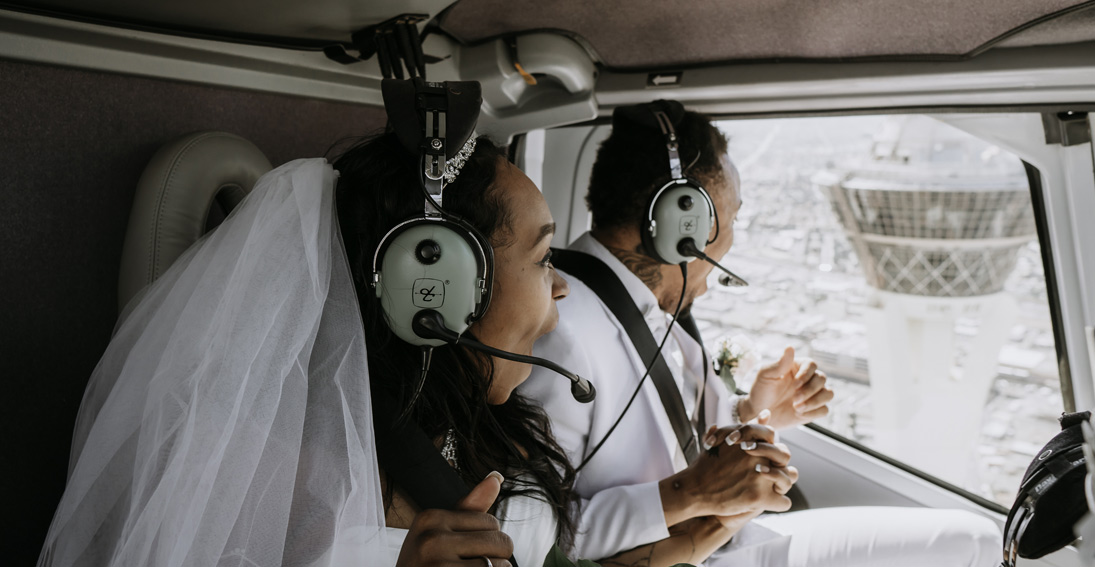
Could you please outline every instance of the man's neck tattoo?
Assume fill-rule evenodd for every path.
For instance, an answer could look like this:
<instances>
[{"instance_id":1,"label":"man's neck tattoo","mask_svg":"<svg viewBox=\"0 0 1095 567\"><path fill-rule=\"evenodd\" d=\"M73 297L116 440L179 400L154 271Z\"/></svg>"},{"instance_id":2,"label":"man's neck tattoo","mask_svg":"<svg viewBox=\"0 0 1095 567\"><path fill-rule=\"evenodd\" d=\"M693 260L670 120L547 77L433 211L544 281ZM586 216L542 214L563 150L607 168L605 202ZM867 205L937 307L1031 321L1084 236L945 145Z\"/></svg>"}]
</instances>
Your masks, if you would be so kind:
<instances>
[{"instance_id":1,"label":"man's neck tattoo","mask_svg":"<svg viewBox=\"0 0 1095 567\"><path fill-rule=\"evenodd\" d=\"M632 251L610 246L605 246L612 254L652 290L656 289L662 282L663 277L660 263L643 253L641 244Z\"/></svg>"}]
</instances>

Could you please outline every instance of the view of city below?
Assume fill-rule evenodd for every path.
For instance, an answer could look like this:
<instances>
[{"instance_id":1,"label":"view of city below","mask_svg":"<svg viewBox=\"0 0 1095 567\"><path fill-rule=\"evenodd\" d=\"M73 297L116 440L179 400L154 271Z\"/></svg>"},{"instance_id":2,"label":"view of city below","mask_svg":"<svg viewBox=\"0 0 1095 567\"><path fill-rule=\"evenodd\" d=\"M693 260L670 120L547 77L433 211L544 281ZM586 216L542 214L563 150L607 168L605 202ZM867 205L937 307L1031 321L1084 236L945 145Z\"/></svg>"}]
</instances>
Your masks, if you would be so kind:
<instances>
[{"instance_id":1,"label":"view of city below","mask_svg":"<svg viewBox=\"0 0 1095 567\"><path fill-rule=\"evenodd\" d=\"M901 294L929 292L888 289L882 264L875 263L873 287L861 264L867 245L833 212L839 199L818 180L868 166L874 161L897 158L895 167L886 166L884 173L892 179L908 171L908 184L887 190L912 203L910 193L927 194L929 167L948 167L957 173L935 175L951 183L929 188L937 195L963 183L962 172L977 169L1026 185L1020 160L930 117L847 117L726 121L719 126L730 137L730 154L741 172L743 205L735 225L735 243L723 262L751 283L747 288L726 288L715 285L693 308L710 349L721 339L738 335L749 337L762 363L775 360L785 346L793 346L799 356L813 358L829 377L836 396L829 415L819 425L877 449L1003 505L1010 506L1023 472L1039 448L1060 429L1056 421L1063 409L1041 257L1037 240L1023 223L1033 224L1028 199L1017 213L1011 203L1009 226L1023 234L993 241L982 230L924 240L936 246L970 249L969 242L995 242L997 261L967 270L1000 278L1003 292L976 286L972 275L939 268L939 253L924 253L918 264L936 275L934 299ZM891 314L878 305L906 298L928 305L954 303L964 306L947 320L950 353L939 355L954 364L938 378L944 386L970 380L979 353L998 352L994 365L989 360L983 386L969 400L985 399L979 422L968 426L973 454L964 460L969 469L950 473L933 470L927 449L891 438L884 444L875 423L879 389L890 376L872 376L872 368L884 360L870 364L872 343L878 349L878 313ZM933 411L931 393L918 392L915 377L912 384L889 382L887 388L920 396L927 406L916 418L959 423L953 407ZM996 333L1000 340L985 342L991 330L992 300L1009 306L1007 328ZM927 212L943 226L961 229L972 221L954 222L956 213L944 203ZM895 129L919 133L902 141L900 151L884 144L896 138ZM915 241L866 235L895 249ZM984 188L962 188L986 203ZM842 186L852 191L858 183L882 183L877 181L848 181ZM903 212L913 205L897 203L892 211ZM751 375L737 378L747 390ZM939 238L966 238L950 245ZM1002 191L1027 198L1013 187ZM931 358L931 348L914 356ZM901 341L892 338L891 348L901 348ZM1002 227L998 214L991 230ZM908 277L908 266L896 276ZM953 292L964 297L941 297Z\"/></svg>"}]
</instances>

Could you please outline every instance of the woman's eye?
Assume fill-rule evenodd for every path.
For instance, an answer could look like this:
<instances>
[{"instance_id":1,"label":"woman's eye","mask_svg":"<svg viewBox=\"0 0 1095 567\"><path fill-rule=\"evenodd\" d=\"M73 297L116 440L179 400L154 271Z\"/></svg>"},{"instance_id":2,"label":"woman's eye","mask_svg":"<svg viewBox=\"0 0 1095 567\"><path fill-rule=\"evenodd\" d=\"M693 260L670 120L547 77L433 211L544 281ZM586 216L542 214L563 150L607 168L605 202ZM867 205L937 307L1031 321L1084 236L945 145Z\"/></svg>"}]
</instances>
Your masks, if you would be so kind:
<instances>
[{"instance_id":1,"label":"woman's eye","mask_svg":"<svg viewBox=\"0 0 1095 567\"><path fill-rule=\"evenodd\" d=\"M543 267L552 267L551 262L552 252L550 249L547 253L539 263Z\"/></svg>"}]
</instances>

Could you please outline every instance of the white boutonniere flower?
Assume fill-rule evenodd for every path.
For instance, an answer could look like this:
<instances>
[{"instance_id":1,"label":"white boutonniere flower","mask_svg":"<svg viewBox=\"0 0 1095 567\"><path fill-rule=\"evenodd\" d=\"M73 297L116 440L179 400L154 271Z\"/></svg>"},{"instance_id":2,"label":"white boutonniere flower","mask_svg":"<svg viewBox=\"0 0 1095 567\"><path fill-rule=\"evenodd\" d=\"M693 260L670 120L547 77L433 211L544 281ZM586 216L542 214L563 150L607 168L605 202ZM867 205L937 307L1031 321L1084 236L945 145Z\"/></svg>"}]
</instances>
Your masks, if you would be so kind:
<instances>
[{"instance_id":1,"label":"white boutonniere flower","mask_svg":"<svg viewBox=\"0 0 1095 567\"><path fill-rule=\"evenodd\" d=\"M718 341L716 355L713 363L715 371L726 385L731 394L737 393L737 380L749 373L758 361L754 344L750 339L742 335L736 335L728 338L723 338Z\"/></svg>"}]
</instances>

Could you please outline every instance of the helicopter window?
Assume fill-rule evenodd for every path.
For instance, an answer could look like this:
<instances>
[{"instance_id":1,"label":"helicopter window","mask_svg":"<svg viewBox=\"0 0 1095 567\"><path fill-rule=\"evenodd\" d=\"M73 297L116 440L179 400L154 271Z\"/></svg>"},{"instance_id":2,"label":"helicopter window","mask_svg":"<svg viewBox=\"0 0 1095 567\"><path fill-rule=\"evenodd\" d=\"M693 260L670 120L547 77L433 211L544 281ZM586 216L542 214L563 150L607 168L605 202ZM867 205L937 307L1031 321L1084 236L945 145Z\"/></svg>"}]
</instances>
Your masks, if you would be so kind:
<instances>
[{"instance_id":1,"label":"helicopter window","mask_svg":"<svg viewBox=\"0 0 1095 567\"><path fill-rule=\"evenodd\" d=\"M796 348L796 356L813 358L827 374L836 396L820 426L987 500L1009 506L1023 472L1043 440L1053 436L1063 405L1046 283L1027 178L1022 161L1011 153L926 115L829 117L724 121L719 124L730 140L730 153L741 173L743 206L736 223L734 246L723 262L753 284L744 288L712 286L693 308L712 353L726 346L747 360L774 361L788 344ZM747 390L755 374L743 366L736 385Z\"/></svg>"}]
</instances>

